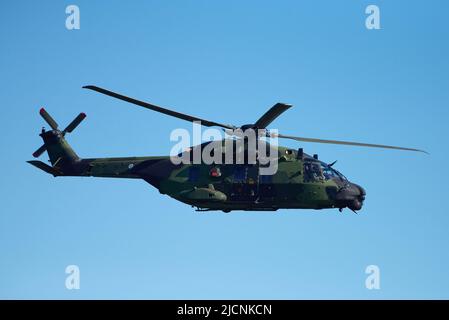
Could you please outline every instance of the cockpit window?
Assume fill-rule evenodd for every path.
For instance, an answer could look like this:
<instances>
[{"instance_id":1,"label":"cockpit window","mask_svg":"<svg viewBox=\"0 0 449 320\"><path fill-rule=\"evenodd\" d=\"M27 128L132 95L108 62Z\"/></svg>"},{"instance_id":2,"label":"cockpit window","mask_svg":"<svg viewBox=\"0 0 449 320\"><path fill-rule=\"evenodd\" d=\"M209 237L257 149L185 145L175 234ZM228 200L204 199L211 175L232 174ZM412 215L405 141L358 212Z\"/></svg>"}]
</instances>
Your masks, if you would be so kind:
<instances>
[{"instance_id":1,"label":"cockpit window","mask_svg":"<svg viewBox=\"0 0 449 320\"><path fill-rule=\"evenodd\" d=\"M326 180L328 180L339 177L336 171L330 167L322 164L323 175Z\"/></svg>"},{"instance_id":2,"label":"cockpit window","mask_svg":"<svg viewBox=\"0 0 449 320\"><path fill-rule=\"evenodd\" d=\"M334 169L328 165L322 162L321 165L325 179L328 180L335 178L340 178L340 179L345 181L347 180L345 176L338 171Z\"/></svg>"},{"instance_id":3,"label":"cockpit window","mask_svg":"<svg viewBox=\"0 0 449 320\"><path fill-rule=\"evenodd\" d=\"M324 180L323 172L321 168L320 163L315 161L305 161L304 164L304 178L306 182L309 181L315 181Z\"/></svg>"},{"instance_id":4,"label":"cockpit window","mask_svg":"<svg viewBox=\"0 0 449 320\"><path fill-rule=\"evenodd\" d=\"M305 181L318 181L331 180L335 178L339 178L345 181L347 180L342 174L325 163L324 162L310 161L304 161L304 177Z\"/></svg>"},{"instance_id":5,"label":"cockpit window","mask_svg":"<svg viewBox=\"0 0 449 320\"><path fill-rule=\"evenodd\" d=\"M343 174L336 170L335 169L336 172L342 180L347 181L349 180L343 175Z\"/></svg>"}]
</instances>

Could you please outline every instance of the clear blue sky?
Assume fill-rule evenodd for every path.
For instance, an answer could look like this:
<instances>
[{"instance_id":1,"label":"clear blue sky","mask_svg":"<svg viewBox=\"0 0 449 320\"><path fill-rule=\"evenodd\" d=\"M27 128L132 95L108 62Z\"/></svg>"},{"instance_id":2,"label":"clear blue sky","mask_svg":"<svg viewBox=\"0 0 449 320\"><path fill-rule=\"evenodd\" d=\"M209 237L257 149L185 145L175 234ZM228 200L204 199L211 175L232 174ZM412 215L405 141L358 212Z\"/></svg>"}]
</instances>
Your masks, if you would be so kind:
<instances>
[{"instance_id":1,"label":"clear blue sky","mask_svg":"<svg viewBox=\"0 0 449 320\"><path fill-rule=\"evenodd\" d=\"M17 1L0 4L0 71L2 175L0 182L0 298L339 298L449 298L449 213L446 203L448 198L449 76L449 3L443 1L88 1ZM170 130L190 124L80 89L90 83L219 122L241 124L254 121L278 100L295 105L273 124L287 134L400 145L427 149L431 155L303 143L305 150L329 162L338 159L337 169L367 189L367 200L360 215L334 210L281 210L276 213L200 213L161 194L143 181L86 178L54 178L25 163L42 143L38 134L43 123L37 111L44 105L63 127L82 110L89 116L68 139L80 156L90 157L168 154L173 143L169 141ZM75 3L81 10L81 30L68 31L65 27L65 6ZM377 4L381 11L381 30L366 30L364 9L368 4ZM377 264L381 271L381 290L368 290L364 287L366 265ZM77 264L81 270L81 290L65 290L66 265ZM296 142L286 142L285 146L300 147Z\"/></svg>"}]
</instances>

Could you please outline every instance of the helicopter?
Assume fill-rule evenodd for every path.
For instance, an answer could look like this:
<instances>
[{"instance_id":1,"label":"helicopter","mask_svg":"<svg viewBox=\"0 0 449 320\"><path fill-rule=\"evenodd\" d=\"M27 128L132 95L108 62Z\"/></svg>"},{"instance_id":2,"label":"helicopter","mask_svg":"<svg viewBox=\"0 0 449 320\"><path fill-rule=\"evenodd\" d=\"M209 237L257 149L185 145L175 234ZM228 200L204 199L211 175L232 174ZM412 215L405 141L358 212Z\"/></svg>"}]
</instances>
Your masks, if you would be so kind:
<instances>
[{"instance_id":1,"label":"helicopter","mask_svg":"<svg viewBox=\"0 0 449 320\"><path fill-rule=\"evenodd\" d=\"M345 207L356 213L361 210L367 193L363 187L348 180L343 174L333 167L335 162L329 164L320 160L316 154L312 155L306 154L302 148L293 149L276 145L273 158L277 163L277 171L271 174L260 174L264 166L258 159L253 163L245 160L238 162L215 161L211 163L201 162L174 162L171 156L122 157L104 158L80 158L65 139L66 133L71 133L86 117L86 113L80 113L65 129L60 130L57 123L43 107L39 113L49 126L50 130L43 128L40 135L45 143L32 154L36 159L46 151L51 165L37 160L26 161L32 165L55 177L64 176L75 176L142 179L158 189L160 193L193 207L198 211L222 211L227 213L235 210L248 211L275 211L279 209L325 209L336 208L341 212ZM270 132L267 128L272 122L293 106L285 103L277 103L266 112L254 123L237 126L207 120L135 99L93 85L89 85L84 88L157 112L190 122L199 123L203 126L221 128L226 131L239 130L244 131L255 130L257 145L270 144L263 138L272 137L307 142L402 150L427 153L419 149L367 143L299 137ZM231 152L231 159L235 159L238 141L243 141L240 148L245 156L249 145L247 140L237 138L204 142L181 152L178 156L190 159L195 152L212 147L222 153L223 157ZM226 149L224 145L230 145L232 149Z\"/></svg>"}]
</instances>

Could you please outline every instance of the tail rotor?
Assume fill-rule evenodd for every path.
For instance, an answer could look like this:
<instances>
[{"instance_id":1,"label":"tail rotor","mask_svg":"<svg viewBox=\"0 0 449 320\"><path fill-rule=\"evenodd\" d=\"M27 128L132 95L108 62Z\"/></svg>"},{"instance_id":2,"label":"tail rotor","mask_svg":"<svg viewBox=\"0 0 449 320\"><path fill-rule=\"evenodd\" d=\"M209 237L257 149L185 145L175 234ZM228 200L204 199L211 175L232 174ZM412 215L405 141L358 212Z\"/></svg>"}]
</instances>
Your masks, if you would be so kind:
<instances>
[{"instance_id":1,"label":"tail rotor","mask_svg":"<svg viewBox=\"0 0 449 320\"><path fill-rule=\"evenodd\" d=\"M59 133L64 137L66 133L70 133L86 118L86 114L84 113L80 113L65 129L61 131L58 129L58 125L57 123L44 108L41 108L39 112L42 117L47 123L51 128L51 129L57 133L59 132ZM44 144L35 151L32 155L36 158L40 157L47 149L45 145L46 144ZM45 132L44 128L42 132Z\"/></svg>"}]
</instances>

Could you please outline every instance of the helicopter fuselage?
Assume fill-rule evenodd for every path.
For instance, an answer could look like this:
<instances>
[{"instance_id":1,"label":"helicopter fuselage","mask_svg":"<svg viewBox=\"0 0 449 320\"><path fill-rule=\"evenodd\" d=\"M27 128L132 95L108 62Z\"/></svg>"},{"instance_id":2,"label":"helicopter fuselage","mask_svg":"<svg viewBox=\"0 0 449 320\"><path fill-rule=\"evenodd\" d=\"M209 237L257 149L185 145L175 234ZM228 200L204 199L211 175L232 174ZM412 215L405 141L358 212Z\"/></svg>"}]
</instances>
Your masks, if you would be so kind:
<instances>
[{"instance_id":1,"label":"helicopter fuselage","mask_svg":"<svg viewBox=\"0 0 449 320\"><path fill-rule=\"evenodd\" d=\"M179 201L195 207L200 211L219 210L226 212L234 210L257 211L274 211L280 209L300 209L349 208L355 211L361 209L365 196L364 188L350 182L339 172L327 164L302 152L302 149L294 150L283 147L277 147L277 171L271 175L261 175L259 164L228 164L222 163L174 164L170 156L152 157L132 157L80 159L57 129L41 133L53 167L38 161L29 162L37 167L56 176L84 176L143 179L158 189L160 193L165 194Z\"/></svg>"}]
</instances>

